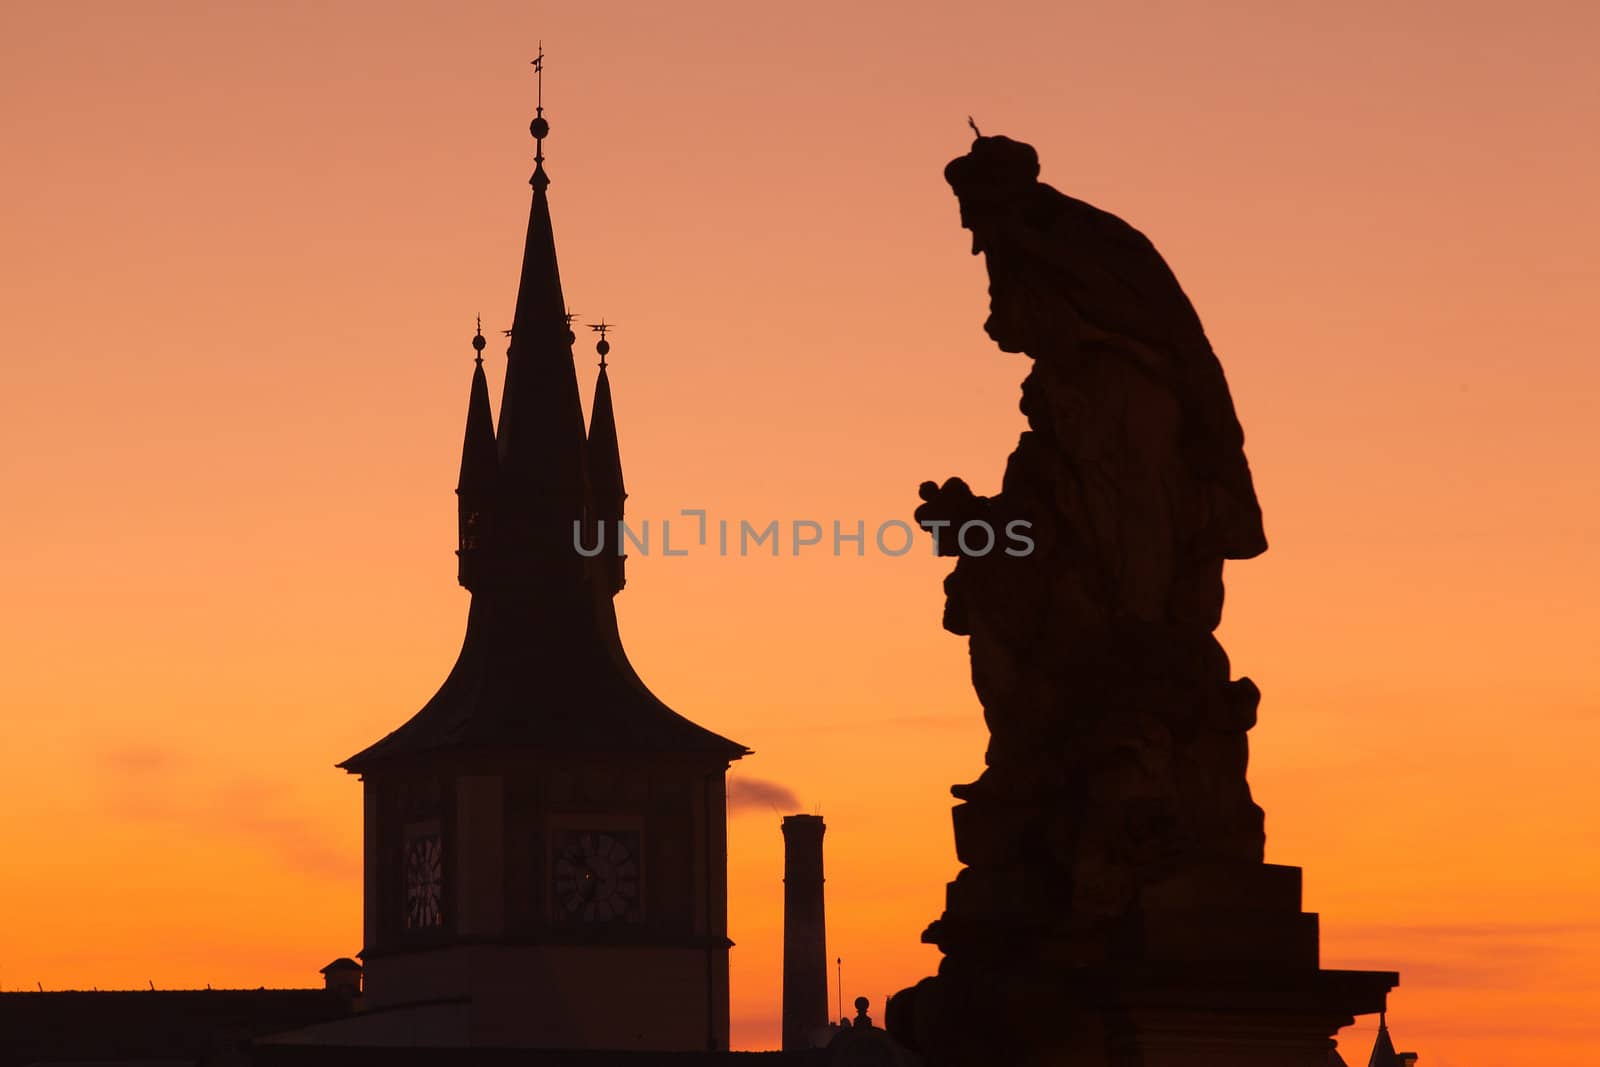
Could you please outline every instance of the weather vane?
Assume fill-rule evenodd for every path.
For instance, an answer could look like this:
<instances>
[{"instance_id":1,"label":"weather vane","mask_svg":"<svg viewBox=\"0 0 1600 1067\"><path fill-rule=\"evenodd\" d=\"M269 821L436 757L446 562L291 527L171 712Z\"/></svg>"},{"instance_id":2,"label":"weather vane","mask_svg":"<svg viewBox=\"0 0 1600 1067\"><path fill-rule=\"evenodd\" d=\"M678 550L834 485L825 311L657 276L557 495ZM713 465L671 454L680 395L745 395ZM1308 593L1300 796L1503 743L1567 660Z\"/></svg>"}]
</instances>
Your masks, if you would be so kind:
<instances>
[{"instance_id":1,"label":"weather vane","mask_svg":"<svg viewBox=\"0 0 1600 1067\"><path fill-rule=\"evenodd\" d=\"M603 319L597 324L587 324L590 329L599 333L600 338L595 347L601 358L600 366L603 370L606 366L606 359L611 347L606 337L607 332L616 328L615 324L608 323Z\"/></svg>"},{"instance_id":2,"label":"weather vane","mask_svg":"<svg viewBox=\"0 0 1600 1067\"><path fill-rule=\"evenodd\" d=\"M538 46L538 53L535 59L530 64L534 66L537 77L537 96L536 103L538 111L542 113L542 67L544 56L542 49L542 39Z\"/></svg>"},{"instance_id":3,"label":"weather vane","mask_svg":"<svg viewBox=\"0 0 1600 1067\"><path fill-rule=\"evenodd\" d=\"M544 174L543 167L544 158L542 149L543 139L549 134L549 123L542 115L542 79L544 54L540 40L537 57L531 62L535 70L537 78L536 116L530 125L530 131L536 141L535 172L530 181L540 192L549 185L548 176Z\"/></svg>"}]
</instances>

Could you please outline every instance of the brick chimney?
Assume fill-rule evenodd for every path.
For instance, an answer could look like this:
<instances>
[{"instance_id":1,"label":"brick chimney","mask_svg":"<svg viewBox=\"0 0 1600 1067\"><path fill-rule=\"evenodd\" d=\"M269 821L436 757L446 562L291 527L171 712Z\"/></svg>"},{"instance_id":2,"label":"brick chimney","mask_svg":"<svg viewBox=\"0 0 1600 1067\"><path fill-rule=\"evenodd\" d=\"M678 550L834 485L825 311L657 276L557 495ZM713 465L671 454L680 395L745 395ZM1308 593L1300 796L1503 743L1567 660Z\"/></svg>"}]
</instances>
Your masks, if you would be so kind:
<instances>
[{"instance_id":1,"label":"brick chimney","mask_svg":"<svg viewBox=\"0 0 1600 1067\"><path fill-rule=\"evenodd\" d=\"M787 1052L815 1048L829 1026L822 841L825 828L821 815L801 815L784 816L781 823L785 841L784 908L784 949L782 1003L782 1049Z\"/></svg>"}]
</instances>

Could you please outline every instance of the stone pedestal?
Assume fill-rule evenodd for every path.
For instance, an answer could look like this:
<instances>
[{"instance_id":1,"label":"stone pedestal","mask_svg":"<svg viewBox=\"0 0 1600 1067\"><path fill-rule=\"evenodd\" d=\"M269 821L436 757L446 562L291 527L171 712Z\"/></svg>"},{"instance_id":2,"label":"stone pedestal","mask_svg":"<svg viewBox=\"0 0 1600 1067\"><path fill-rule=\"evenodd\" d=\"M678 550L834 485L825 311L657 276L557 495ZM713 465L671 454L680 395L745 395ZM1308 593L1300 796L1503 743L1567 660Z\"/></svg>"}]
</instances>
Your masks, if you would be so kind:
<instances>
[{"instance_id":1,"label":"stone pedestal","mask_svg":"<svg viewBox=\"0 0 1600 1067\"><path fill-rule=\"evenodd\" d=\"M1045 934L960 915L968 889L951 884L952 905L925 936L948 952L939 974L891 999L886 1021L896 1037L943 1067L1324 1067L1336 1033L1359 1015L1380 1012L1399 977L1395 973L1320 969L1317 915L1300 911L1300 869L1266 864L1217 864L1196 868L1146 887L1136 913L1092 928Z\"/></svg>"},{"instance_id":2,"label":"stone pedestal","mask_svg":"<svg viewBox=\"0 0 1600 1067\"><path fill-rule=\"evenodd\" d=\"M916 1046L929 1064L983 1067L1327 1067L1336 1032L1360 1015L1379 1011L1398 976L1391 972L1205 967L1106 967L1020 977L1006 973L977 974L950 967L892 999L888 1022L897 1039Z\"/></svg>"}]
</instances>

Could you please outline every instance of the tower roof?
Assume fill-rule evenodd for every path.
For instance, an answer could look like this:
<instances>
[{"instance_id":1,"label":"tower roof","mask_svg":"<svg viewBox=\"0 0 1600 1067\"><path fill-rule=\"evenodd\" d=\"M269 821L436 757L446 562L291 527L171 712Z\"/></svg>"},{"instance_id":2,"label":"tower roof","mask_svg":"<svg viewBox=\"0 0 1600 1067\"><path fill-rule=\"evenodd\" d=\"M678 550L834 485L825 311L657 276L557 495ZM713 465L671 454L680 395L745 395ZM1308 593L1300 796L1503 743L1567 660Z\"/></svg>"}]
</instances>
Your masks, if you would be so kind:
<instances>
[{"instance_id":1,"label":"tower roof","mask_svg":"<svg viewBox=\"0 0 1600 1067\"><path fill-rule=\"evenodd\" d=\"M531 129L538 143L533 193L497 433L493 430L487 387L481 362L481 334L473 340L480 357L472 375L459 490L484 531L473 546L472 599L465 638L455 665L436 694L403 725L338 766L354 773L447 752L520 750L669 753L732 761L748 753L745 747L681 717L651 693L629 663L620 639L612 598L617 588L603 557L586 558L578 552L575 534L621 500L621 466L608 380L602 368L596 395L594 442L586 441L572 352L572 338L559 278L543 163L543 140L549 131L541 105ZM605 509L597 509L588 466L592 458L602 488Z\"/></svg>"},{"instance_id":2,"label":"tower roof","mask_svg":"<svg viewBox=\"0 0 1600 1067\"><path fill-rule=\"evenodd\" d=\"M479 592L473 595L465 640L454 667L434 697L401 727L338 766L356 774L381 764L413 760L449 751L627 752L651 755L676 754L733 760L749 753L745 747L679 716L649 690L635 672L622 649L609 597L564 604L555 612L543 601ZM586 610L593 613L586 625L582 620Z\"/></svg>"}]
</instances>

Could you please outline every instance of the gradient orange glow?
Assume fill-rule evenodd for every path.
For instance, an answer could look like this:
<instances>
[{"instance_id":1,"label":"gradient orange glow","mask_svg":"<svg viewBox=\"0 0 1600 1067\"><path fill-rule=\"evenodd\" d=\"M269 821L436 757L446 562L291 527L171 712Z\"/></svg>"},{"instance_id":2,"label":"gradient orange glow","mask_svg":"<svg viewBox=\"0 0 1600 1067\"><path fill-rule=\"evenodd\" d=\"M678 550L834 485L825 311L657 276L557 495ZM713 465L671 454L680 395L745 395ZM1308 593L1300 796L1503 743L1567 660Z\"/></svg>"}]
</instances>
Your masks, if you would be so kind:
<instances>
[{"instance_id":1,"label":"gradient orange glow","mask_svg":"<svg viewBox=\"0 0 1600 1067\"><path fill-rule=\"evenodd\" d=\"M508 324L526 215L532 51L544 39L552 201L566 292L583 321L619 320L611 363L632 518L659 521L693 506L730 519L908 519L920 480L957 474L992 492L1017 432L1022 358L999 355L981 333L987 296L939 168L969 143L964 118L1038 146L1047 182L1128 218L1162 248L1199 309L1229 377L1273 543L1265 558L1231 566L1223 643L1265 693L1250 777L1268 816L1268 859L1306 867L1307 906L1323 914L1325 963L1401 970L1390 1023L1427 1067L1600 1061L1600 775L1597 443L1600 125L1593 4L1038 3L970 11L953 5L300 3L7 5L0 17L5 148L0 304L4 703L0 987L301 985L359 944L359 788L332 766L420 707L453 661L468 600L454 582L455 478L475 315ZM985 739L960 640L939 630L944 563L919 549L905 558L634 558L618 609L634 664L668 704L757 751L733 773L783 784L827 819L829 954L844 957L844 995L881 999L937 965L918 938L955 870L946 787L977 775ZM731 819L735 1046L776 1044L781 906L778 812L756 807ZM1342 1043L1352 1064L1365 1057L1376 1021L1363 1018Z\"/></svg>"}]
</instances>

